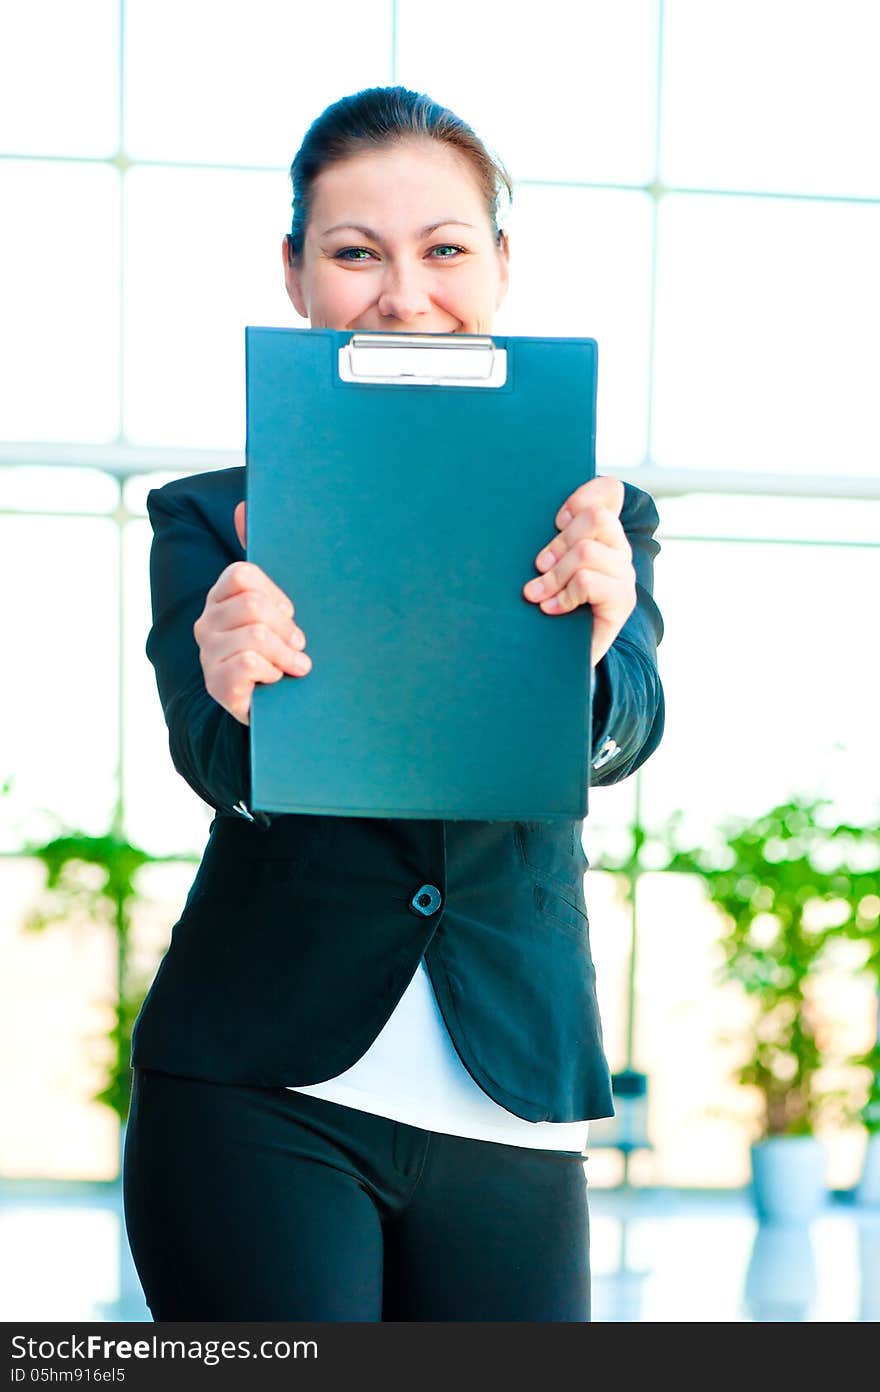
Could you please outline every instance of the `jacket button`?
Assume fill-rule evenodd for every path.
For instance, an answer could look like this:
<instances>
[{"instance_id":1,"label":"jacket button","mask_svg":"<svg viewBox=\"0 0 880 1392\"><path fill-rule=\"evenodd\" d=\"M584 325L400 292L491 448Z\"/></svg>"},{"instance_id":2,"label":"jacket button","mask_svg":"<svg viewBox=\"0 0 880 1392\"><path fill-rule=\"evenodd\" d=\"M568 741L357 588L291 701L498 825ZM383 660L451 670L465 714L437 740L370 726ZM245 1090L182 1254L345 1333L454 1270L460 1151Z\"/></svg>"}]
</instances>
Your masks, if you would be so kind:
<instances>
[{"instance_id":1,"label":"jacket button","mask_svg":"<svg viewBox=\"0 0 880 1392\"><path fill-rule=\"evenodd\" d=\"M439 890L434 885L422 885L411 900L411 905L418 912L426 916L433 914L440 905L442 897Z\"/></svg>"},{"instance_id":2,"label":"jacket button","mask_svg":"<svg viewBox=\"0 0 880 1392\"><path fill-rule=\"evenodd\" d=\"M619 752L620 748L612 738L607 737L600 748L599 754L592 762L592 767L597 770L599 769Z\"/></svg>"}]
</instances>

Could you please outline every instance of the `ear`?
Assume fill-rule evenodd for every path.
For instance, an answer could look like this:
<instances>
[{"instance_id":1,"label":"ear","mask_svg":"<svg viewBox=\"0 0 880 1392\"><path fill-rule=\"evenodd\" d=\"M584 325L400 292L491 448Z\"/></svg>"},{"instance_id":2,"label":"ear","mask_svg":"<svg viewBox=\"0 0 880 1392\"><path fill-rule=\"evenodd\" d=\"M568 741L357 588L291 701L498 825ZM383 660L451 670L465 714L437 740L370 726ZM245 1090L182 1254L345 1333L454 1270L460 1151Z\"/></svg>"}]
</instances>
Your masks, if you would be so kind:
<instances>
[{"instance_id":1,"label":"ear","mask_svg":"<svg viewBox=\"0 0 880 1392\"><path fill-rule=\"evenodd\" d=\"M301 277L298 263L299 259L289 251L289 239L286 234L282 241L282 256L286 289L289 297L299 315L304 318L309 317L303 294Z\"/></svg>"},{"instance_id":2,"label":"ear","mask_svg":"<svg viewBox=\"0 0 880 1392\"><path fill-rule=\"evenodd\" d=\"M499 277L499 285L496 298L496 309L501 305L507 293L509 285L509 239L506 231L502 231L499 236L498 245Z\"/></svg>"}]
</instances>

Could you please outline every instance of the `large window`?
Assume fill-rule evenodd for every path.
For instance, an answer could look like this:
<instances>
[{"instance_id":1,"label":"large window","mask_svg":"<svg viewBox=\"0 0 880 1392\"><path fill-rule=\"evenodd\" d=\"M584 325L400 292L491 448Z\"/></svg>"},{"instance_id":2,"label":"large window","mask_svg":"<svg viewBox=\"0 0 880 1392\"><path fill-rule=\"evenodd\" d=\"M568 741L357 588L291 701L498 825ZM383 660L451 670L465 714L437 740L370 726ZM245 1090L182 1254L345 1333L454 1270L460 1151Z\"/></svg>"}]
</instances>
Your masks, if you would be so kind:
<instances>
[{"instance_id":1,"label":"large window","mask_svg":"<svg viewBox=\"0 0 880 1392\"><path fill-rule=\"evenodd\" d=\"M309 123L330 100L362 87L397 82L429 92L466 118L507 163L516 184L510 215L512 286L498 332L590 335L599 341L598 469L649 489L662 516L655 593L667 626L659 657L669 705L665 741L637 779L591 793L586 891L612 1066L625 1063L630 920L601 861L626 844L638 794L642 821L657 826L681 806L697 835L730 815L751 815L796 791L828 795L854 816L877 816L876 656L870 644L871 597L878 591L880 436L874 405L880 368L880 175L874 134L880 125L880 10L869 0L639 0L544 4L539 14L489 0L454 18L418 0L305 7L264 0L244 6L200 0L12 0L0 13L0 547L5 667L0 816L4 1046L0 1088L23 1125L0 1138L0 1173L113 1175L118 1157L110 1114L87 1102L95 1067L80 1039L101 1015L114 982L111 943L72 924L37 940L20 932L35 868L16 854L23 834L49 828L47 813L97 833L120 811L127 835L158 854L200 854L211 814L174 772L145 642L149 626L147 489L177 474L244 462L244 325L301 325L282 288L281 243L290 215L289 163ZM635 1063L650 1074L652 1150L633 1169L642 1182L740 1184L746 1176L747 1121L733 1100L714 1024L733 1007L714 983L717 925L692 885L648 874L638 896ZM143 957L159 960L195 864L155 872L139 924ZM852 1180L856 1139L840 1138L831 1180ZM613 1182L616 1157L596 1153L592 1181Z\"/></svg>"}]
</instances>

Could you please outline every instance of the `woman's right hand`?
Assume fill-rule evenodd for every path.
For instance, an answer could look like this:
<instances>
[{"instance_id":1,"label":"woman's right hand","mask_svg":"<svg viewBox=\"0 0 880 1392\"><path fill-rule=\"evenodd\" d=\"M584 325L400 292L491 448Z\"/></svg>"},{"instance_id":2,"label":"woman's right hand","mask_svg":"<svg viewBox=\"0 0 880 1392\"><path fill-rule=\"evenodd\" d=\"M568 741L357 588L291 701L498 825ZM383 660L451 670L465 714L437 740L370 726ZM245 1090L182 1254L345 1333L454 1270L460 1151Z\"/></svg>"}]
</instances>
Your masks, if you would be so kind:
<instances>
[{"instance_id":1,"label":"woman's right hand","mask_svg":"<svg viewBox=\"0 0 880 1392\"><path fill-rule=\"evenodd\" d=\"M207 594L204 608L193 627L208 693L240 722L248 726L253 689L257 682L275 682L284 675L303 676L311 669L311 660L305 652L305 635L293 620L294 604L260 567L249 561L234 561L224 569ZM234 522L243 549L246 544L245 503L240 502L235 509Z\"/></svg>"}]
</instances>

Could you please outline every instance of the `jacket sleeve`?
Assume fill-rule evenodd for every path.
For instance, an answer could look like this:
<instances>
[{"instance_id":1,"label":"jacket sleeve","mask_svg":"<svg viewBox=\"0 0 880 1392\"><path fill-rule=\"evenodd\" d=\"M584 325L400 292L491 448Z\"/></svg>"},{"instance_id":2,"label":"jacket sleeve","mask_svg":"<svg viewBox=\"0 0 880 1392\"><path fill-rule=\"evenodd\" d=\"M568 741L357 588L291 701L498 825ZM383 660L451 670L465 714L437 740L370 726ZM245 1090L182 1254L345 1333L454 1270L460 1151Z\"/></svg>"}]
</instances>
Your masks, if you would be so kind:
<instances>
[{"instance_id":1,"label":"jacket sleeve","mask_svg":"<svg viewBox=\"0 0 880 1392\"><path fill-rule=\"evenodd\" d=\"M171 485L149 492L146 504L153 531L150 561L152 624L146 643L146 653L155 670L160 700L169 734L169 748L174 767L201 799L219 811L240 811L239 802L247 807L250 797L249 730L214 700L206 688L193 626L204 607L207 593L229 562L243 557L232 552L194 496Z\"/></svg>"},{"instance_id":2,"label":"jacket sleeve","mask_svg":"<svg viewBox=\"0 0 880 1392\"><path fill-rule=\"evenodd\" d=\"M656 505L648 493L627 483L621 521L632 549L632 560L636 576L636 606L613 643L596 666L592 711L591 787L620 782L640 767L661 742L665 721L664 695L657 664L657 648L665 632L662 617L653 597L653 562L661 547L653 536L660 521Z\"/></svg>"}]
</instances>

